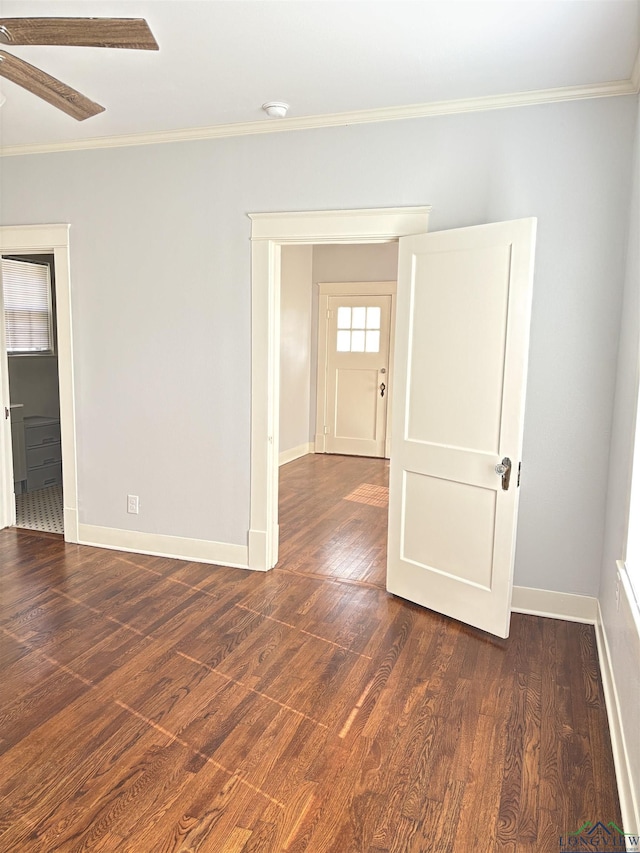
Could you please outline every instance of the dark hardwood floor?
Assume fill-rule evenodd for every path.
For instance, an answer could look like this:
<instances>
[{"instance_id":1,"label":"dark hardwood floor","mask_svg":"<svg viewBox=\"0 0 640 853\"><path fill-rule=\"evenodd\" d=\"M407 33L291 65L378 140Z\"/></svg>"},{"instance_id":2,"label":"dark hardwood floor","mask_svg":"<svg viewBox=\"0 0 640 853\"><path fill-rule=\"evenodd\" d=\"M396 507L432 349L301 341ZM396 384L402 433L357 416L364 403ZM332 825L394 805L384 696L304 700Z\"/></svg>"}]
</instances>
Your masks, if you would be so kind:
<instances>
[{"instance_id":1,"label":"dark hardwood floor","mask_svg":"<svg viewBox=\"0 0 640 853\"><path fill-rule=\"evenodd\" d=\"M280 478L280 545L278 569L298 574L365 583L385 589L388 494L388 461L369 458L311 454L282 467Z\"/></svg>"},{"instance_id":2,"label":"dark hardwood floor","mask_svg":"<svg viewBox=\"0 0 640 853\"><path fill-rule=\"evenodd\" d=\"M70 545L57 538L15 529L0 531L2 590L0 621L0 851L22 853L72 851L256 853L262 851L325 853L456 852L558 853L560 835L579 829L586 820L621 823L593 627L514 614L510 639L502 641L390 596L384 590L386 462L375 460L309 456L282 468L281 563L272 573L258 573Z\"/></svg>"}]
</instances>

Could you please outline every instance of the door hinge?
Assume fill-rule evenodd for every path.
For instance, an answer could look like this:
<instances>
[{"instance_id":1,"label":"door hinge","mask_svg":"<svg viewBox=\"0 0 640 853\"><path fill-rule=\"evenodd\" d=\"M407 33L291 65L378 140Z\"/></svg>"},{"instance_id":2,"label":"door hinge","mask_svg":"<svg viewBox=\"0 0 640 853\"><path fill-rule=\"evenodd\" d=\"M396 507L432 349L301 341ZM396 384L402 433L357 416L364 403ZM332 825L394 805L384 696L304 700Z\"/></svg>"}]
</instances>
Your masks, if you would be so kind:
<instances>
[{"instance_id":1,"label":"door hinge","mask_svg":"<svg viewBox=\"0 0 640 853\"><path fill-rule=\"evenodd\" d=\"M10 413L10 412L9 408L5 406L4 408L5 414L5 419L9 419Z\"/></svg>"},{"instance_id":2,"label":"door hinge","mask_svg":"<svg viewBox=\"0 0 640 853\"><path fill-rule=\"evenodd\" d=\"M327 435L329 432L329 430L327 426L325 425L323 429L324 433L324 435Z\"/></svg>"},{"instance_id":3,"label":"door hinge","mask_svg":"<svg viewBox=\"0 0 640 853\"><path fill-rule=\"evenodd\" d=\"M521 486L520 485L521 469L522 464L520 461L518 468L517 483L517 487Z\"/></svg>"}]
</instances>

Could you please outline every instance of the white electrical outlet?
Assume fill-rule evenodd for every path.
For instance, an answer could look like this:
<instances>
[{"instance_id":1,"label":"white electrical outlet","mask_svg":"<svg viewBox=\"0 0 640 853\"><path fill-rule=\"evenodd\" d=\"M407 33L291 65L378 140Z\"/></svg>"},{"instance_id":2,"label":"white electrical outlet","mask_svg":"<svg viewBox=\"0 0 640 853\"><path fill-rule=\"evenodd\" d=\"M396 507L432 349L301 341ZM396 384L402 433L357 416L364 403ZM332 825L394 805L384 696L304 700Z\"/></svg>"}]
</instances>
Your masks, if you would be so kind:
<instances>
[{"instance_id":1,"label":"white electrical outlet","mask_svg":"<svg viewBox=\"0 0 640 853\"><path fill-rule=\"evenodd\" d=\"M127 495L127 512L133 514L139 514L139 496L135 495Z\"/></svg>"}]
</instances>

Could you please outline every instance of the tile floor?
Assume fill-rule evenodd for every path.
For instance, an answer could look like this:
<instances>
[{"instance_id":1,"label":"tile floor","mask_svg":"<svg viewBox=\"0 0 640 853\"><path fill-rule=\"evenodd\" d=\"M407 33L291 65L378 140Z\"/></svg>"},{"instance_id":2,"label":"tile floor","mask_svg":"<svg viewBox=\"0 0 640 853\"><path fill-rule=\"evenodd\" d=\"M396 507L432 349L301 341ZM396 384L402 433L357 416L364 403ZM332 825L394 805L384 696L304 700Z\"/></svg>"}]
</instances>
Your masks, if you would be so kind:
<instances>
[{"instance_id":1,"label":"tile floor","mask_svg":"<svg viewBox=\"0 0 640 853\"><path fill-rule=\"evenodd\" d=\"M34 491L16 495L16 527L61 534L64 532L63 519L63 498L61 485L55 485Z\"/></svg>"}]
</instances>

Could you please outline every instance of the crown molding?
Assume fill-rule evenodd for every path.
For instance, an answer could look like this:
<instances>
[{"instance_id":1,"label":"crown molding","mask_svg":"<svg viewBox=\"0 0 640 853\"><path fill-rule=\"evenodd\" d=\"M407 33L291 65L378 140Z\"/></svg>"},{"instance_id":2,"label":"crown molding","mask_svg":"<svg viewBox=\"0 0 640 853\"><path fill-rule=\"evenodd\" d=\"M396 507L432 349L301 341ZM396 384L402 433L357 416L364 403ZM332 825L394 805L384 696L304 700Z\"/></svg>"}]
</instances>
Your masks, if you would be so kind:
<instances>
[{"instance_id":1,"label":"crown molding","mask_svg":"<svg viewBox=\"0 0 640 853\"><path fill-rule=\"evenodd\" d=\"M12 156L160 144L333 127L467 113L579 100L638 94L640 87L640 66L637 58L631 79L586 86L567 87L419 104L309 116L287 118L269 121L265 120L205 127L77 140L67 142L6 146L0 149L0 156Z\"/></svg>"}]
</instances>

